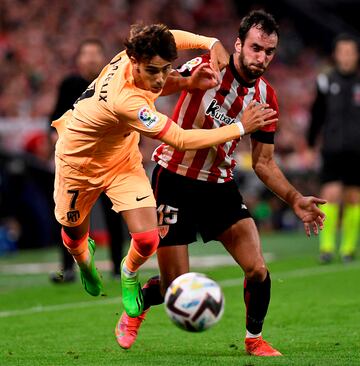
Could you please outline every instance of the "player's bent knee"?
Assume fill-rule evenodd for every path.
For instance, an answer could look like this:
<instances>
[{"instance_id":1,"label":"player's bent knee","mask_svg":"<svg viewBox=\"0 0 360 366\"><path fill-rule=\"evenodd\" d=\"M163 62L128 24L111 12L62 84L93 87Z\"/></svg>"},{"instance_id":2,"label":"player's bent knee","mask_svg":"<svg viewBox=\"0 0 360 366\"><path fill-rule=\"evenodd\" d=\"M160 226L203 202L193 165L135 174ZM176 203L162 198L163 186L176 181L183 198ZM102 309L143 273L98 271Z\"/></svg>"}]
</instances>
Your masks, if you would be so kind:
<instances>
[{"instance_id":1,"label":"player's bent knee","mask_svg":"<svg viewBox=\"0 0 360 366\"><path fill-rule=\"evenodd\" d=\"M268 271L265 265L260 265L258 266L254 266L245 270L245 275L246 279L253 281L261 282L264 281L267 276Z\"/></svg>"},{"instance_id":2,"label":"player's bent knee","mask_svg":"<svg viewBox=\"0 0 360 366\"><path fill-rule=\"evenodd\" d=\"M131 234L133 241L134 248L138 251L139 254L146 257L150 256L155 253L159 243L159 239L158 230L157 228L152 230L144 232L136 233L131 233Z\"/></svg>"}]
</instances>

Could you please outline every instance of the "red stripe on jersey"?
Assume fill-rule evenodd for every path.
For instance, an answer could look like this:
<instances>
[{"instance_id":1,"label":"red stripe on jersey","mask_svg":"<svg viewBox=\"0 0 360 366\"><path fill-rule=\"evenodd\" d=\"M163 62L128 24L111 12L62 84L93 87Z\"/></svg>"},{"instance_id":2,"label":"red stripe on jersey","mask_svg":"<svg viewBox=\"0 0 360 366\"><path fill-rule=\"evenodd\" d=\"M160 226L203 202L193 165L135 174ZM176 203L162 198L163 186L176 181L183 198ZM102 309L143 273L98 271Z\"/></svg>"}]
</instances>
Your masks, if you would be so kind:
<instances>
[{"instance_id":1,"label":"red stripe on jersey","mask_svg":"<svg viewBox=\"0 0 360 366\"><path fill-rule=\"evenodd\" d=\"M228 154L230 157L233 153L237 145L240 140L241 139L236 139L238 140L233 140L232 144L228 152Z\"/></svg>"},{"instance_id":2,"label":"red stripe on jersey","mask_svg":"<svg viewBox=\"0 0 360 366\"><path fill-rule=\"evenodd\" d=\"M216 101L217 99L219 105L222 105L225 99L225 98L231 87L231 83L233 82L234 78L234 77L229 67L227 67L224 75L223 78L221 85L216 94ZM225 96L224 93L221 91L225 91L226 92Z\"/></svg>"},{"instance_id":3,"label":"red stripe on jersey","mask_svg":"<svg viewBox=\"0 0 360 366\"><path fill-rule=\"evenodd\" d=\"M186 173L186 177L192 178L195 179L198 177L199 173L208 155L210 148L206 148L206 149L197 150L191 164Z\"/></svg>"},{"instance_id":4,"label":"red stripe on jersey","mask_svg":"<svg viewBox=\"0 0 360 366\"><path fill-rule=\"evenodd\" d=\"M226 157L226 152L225 154L224 145L226 144L222 144L217 146L217 152L216 157L214 160L213 164L209 170L210 172L210 174L208 178L208 181L213 182L217 182L218 178L220 175L220 170L218 167Z\"/></svg>"},{"instance_id":5,"label":"red stripe on jersey","mask_svg":"<svg viewBox=\"0 0 360 366\"><path fill-rule=\"evenodd\" d=\"M206 91L198 91L192 95L187 109L184 116L182 123L180 124L183 129L191 129L192 127L201 103L203 97ZM181 151L174 150L172 157L172 162L169 162L168 168L173 171L176 172L177 167L178 163L176 162L181 162L186 152L179 152ZM177 104L176 109L174 115L180 116L179 115L182 103L181 104Z\"/></svg>"},{"instance_id":6,"label":"red stripe on jersey","mask_svg":"<svg viewBox=\"0 0 360 366\"><path fill-rule=\"evenodd\" d=\"M199 173L199 172L204 164L208 155L209 151L212 148L204 148L206 149L197 150L197 151L187 172L185 176L196 179ZM212 129L213 125L213 121L212 120L209 116L205 116L205 120L203 125L202 128L205 129Z\"/></svg>"},{"instance_id":7,"label":"red stripe on jersey","mask_svg":"<svg viewBox=\"0 0 360 366\"><path fill-rule=\"evenodd\" d=\"M154 152L152 156L152 157L155 162L159 162L159 157L162 153L166 145L167 144L163 143L157 147Z\"/></svg>"},{"instance_id":8,"label":"red stripe on jersey","mask_svg":"<svg viewBox=\"0 0 360 366\"><path fill-rule=\"evenodd\" d=\"M180 96L177 103L176 104L172 118L175 122L178 122L178 119L182 104L183 104L185 97L186 99L187 92L185 91L183 91Z\"/></svg>"},{"instance_id":9,"label":"red stripe on jersey","mask_svg":"<svg viewBox=\"0 0 360 366\"><path fill-rule=\"evenodd\" d=\"M221 174L219 167L224 160L225 160L227 155L230 156L235 148L238 140L233 141L230 149L231 151L225 152L225 148L228 144L222 144L217 147L217 154L215 159L210 169L209 168L210 174L208 180L211 181L216 182ZM228 110L229 111L225 114L231 118L235 118L241 111L243 107L244 96L248 94L248 88L240 86L237 89L237 94L238 96Z\"/></svg>"},{"instance_id":10,"label":"red stripe on jersey","mask_svg":"<svg viewBox=\"0 0 360 366\"><path fill-rule=\"evenodd\" d=\"M196 179L199 174L199 172L204 164L211 148L209 148L205 149L197 150L195 154L194 158L186 174L187 177ZM211 129L213 125L213 123L212 119L208 116L206 116L202 128Z\"/></svg>"},{"instance_id":11,"label":"red stripe on jersey","mask_svg":"<svg viewBox=\"0 0 360 366\"><path fill-rule=\"evenodd\" d=\"M254 95L253 100L255 100L259 102L261 102L260 97L260 93L259 84L261 79L257 79L255 85L255 91Z\"/></svg>"},{"instance_id":12,"label":"red stripe on jersey","mask_svg":"<svg viewBox=\"0 0 360 366\"><path fill-rule=\"evenodd\" d=\"M157 139L161 139L166 133L169 129L171 125L171 124L173 121L171 119L167 118L167 121L164 127L157 135L152 138Z\"/></svg>"},{"instance_id":13,"label":"red stripe on jersey","mask_svg":"<svg viewBox=\"0 0 360 366\"><path fill-rule=\"evenodd\" d=\"M244 97L245 96L248 94L248 88L239 86L237 89L237 92L238 96L235 100L234 102L229 109L227 113L228 116L232 118L235 118L241 111L243 107Z\"/></svg>"},{"instance_id":14,"label":"red stripe on jersey","mask_svg":"<svg viewBox=\"0 0 360 366\"><path fill-rule=\"evenodd\" d=\"M198 150L195 155L189 168L185 176L196 179L199 173L205 162L211 148L206 149ZM227 68L221 84L214 97L218 105L222 105L225 99L224 90L227 91L230 89L232 81L235 79L231 72L229 68ZM217 128L213 120L210 116L206 115L204 121L202 128L207 129ZM225 152L223 156L226 156ZM222 149L223 152L223 146Z\"/></svg>"},{"instance_id":15,"label":"red stripe on jersey","mask_svg":"<svg viewBox=\"0 0 360 366\"><path fill-rule=\"evenodd\" d=\"M266 96L267 94L266 101L270 107L271 108L277 111L277 114L271 118L279 117L279 109L277 100L275 92L273 88L267 83L266 84ZM260 130L267 132L274 132L276 129L276 123L271 123L271 124L264 127Z\"/></svg>"},{"instance_id":16,"label":"red stripe on jersey","mask_svg":"<svg viewBox=\"0 0 360 366\"><path fill-rule=\"evenodd\" d=\"M232 141L231 147L230 148L227 153L225 152L224 148L225 144L219 145L217 151L217 155L209 171L210 171L211 174L209 176L208 181L217 182L218 179L221 175L220 169L218 168L226 158L226 156L231 156L235 149L239 141L239 139ZM235 159L231 159L231 168L227 167L226 170L226 176L225 181L229 181L231 178L231 170L235 167L236 163Z\"/></svg>"}]
</instances>

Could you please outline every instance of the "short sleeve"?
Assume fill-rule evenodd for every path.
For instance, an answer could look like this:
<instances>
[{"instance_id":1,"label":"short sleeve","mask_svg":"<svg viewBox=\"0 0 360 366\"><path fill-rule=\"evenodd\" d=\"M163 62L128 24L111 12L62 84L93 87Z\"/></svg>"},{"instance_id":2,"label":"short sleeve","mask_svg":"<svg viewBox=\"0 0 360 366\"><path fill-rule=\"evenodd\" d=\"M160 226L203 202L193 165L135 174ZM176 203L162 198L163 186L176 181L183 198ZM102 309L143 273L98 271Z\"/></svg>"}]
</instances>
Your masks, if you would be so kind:
<instances>
[{"instance_id":1,"label":"short sleeve","mask_svg":"<svg viewBox=\"0 0 360 366\"><path fill-rule=\"evenodd\" d=\"M274 144L274 142L275 132L277 128L277 124L276 123L272 123L266 126L265 126L261 129L251 134L251 138L262 143L273 144ZM269 104L269 108L271 108L277 112L275 116L271 118L279 118L279 108L276 94L274 90L268 85L267 86L267 94L266 103Z\"/></svg>"}]
</instances>

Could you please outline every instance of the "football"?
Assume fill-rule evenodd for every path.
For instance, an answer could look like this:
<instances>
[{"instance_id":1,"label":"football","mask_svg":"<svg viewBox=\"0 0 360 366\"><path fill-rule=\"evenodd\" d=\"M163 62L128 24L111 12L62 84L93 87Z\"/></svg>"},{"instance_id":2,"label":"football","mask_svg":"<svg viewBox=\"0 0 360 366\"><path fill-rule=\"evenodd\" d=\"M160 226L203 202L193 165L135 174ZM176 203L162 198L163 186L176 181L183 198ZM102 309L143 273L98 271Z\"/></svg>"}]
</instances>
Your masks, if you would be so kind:
<instances>
[{"instance_id":1,"label":"football","mask_svg":"<svg viewBox=\"0 0 360 366\"><path fill-rule=\"evenodd\" d=\"M210 328L220 320L224 311L224 296L220 287L215 281L200 273L190 272L177 277L168 288L165 295L165 308L168 315L173 322L182 329L193 332L200 332Z\"/></svg>"}]
</instances>

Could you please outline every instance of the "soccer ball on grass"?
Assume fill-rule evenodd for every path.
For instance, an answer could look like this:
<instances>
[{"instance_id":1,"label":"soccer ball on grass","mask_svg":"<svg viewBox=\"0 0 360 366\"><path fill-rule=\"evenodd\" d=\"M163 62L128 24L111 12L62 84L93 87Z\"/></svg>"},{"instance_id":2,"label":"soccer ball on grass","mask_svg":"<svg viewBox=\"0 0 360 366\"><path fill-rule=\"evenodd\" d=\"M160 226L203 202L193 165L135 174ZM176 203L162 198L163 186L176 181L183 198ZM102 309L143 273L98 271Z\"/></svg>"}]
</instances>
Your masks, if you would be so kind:
<instances>
[{"instance_id":1,"label":"soccer ball on grass","mask_svg":"<svg viewBox=\"0 0 360 366\"><path fill-rule=\"evenodd\" d=\"M205 275L200 273L190 272L177 277L170 285L167 290L165 296L165 308L168 315L173 322L180 328L193 332L201 332L215 325L222 317L224 310L224 297L220 286L214 281Z\"/></svg>"}]
</instances>

